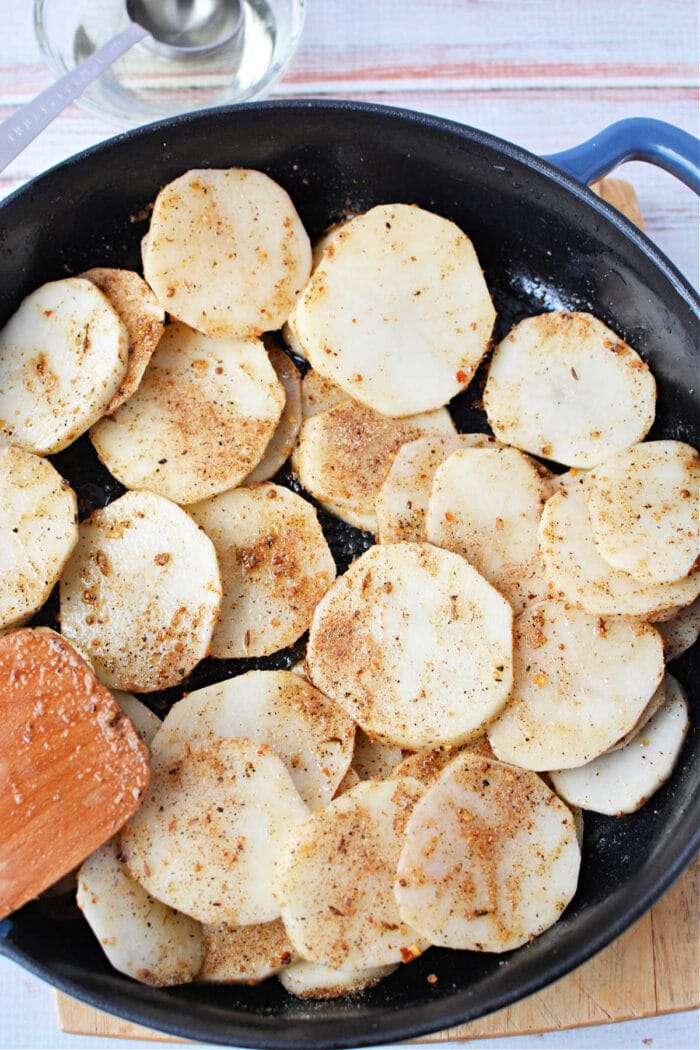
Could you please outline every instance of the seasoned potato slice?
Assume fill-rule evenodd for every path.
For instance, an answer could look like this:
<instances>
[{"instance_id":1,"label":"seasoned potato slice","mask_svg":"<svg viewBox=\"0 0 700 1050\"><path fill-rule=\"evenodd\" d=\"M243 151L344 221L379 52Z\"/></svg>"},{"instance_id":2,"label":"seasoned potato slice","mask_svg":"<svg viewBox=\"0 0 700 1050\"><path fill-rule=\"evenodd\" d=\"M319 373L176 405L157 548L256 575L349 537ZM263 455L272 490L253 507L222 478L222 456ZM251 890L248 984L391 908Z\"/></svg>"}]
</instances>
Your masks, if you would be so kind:
<instances>
[{"instance_id":1,"label":"seasoned potato slice","mask_svg":"<svg viewBox=\"0 0 700 1050\"><path fill-rule=\"evenodd\" d=\"M504 447L471 447L454 452L437 468L431 491L426 521L427 537L432 543L462 555L509 601L516 614L529 604L547 597L548 585L538 547L537 531L543 507L549 493L548 485L534 460L515 449Z\"/></svg>"},{"instance_id":2,"label":"seasoned potato slice","mask_svg":"<svg viewBox=\"0 0 700 1050\"><path fill-rule=\"evenodd\" d=\"M671 774L683 744L689 725L689 706L681 685L667 673L666 678L666 700L656 713L627 744L624 748L612 751L579 768L553 771L549 775L557 792L567 801L588 810L610 815L619 815L636 811L658 790Z\"/></svg>"},{"instance_id":3,"label":"seasoned potato slice","mask_svg":"<svg viewBox=\"0 0 700 1050\"><path fill-rule=\"evenodd\" d=\"M447 434L442 436L419 438L401 446L377 495L376 509L378 541L382 543L405 542L421 542L427 540L426 519L429 498L436 470L453 452L461 448L480 447L496 443L494 439L484 434Z\"/></svg>"},{"instance_id":4,"label":"seasoned potato slice","mask_svg":"<svg viewBox=\"0 0 700 1050\"><path fill-rule=\"evenodd\" d=\"M468 384L487 349L496 315L471 241L456 225L439 216L408 204L380 205L344 224L327 246L294 312L293 328L298 347L317 371L340 385L353 398L388 416L409 416L443 406Z\"/></svg>"},{"instance_id":5,"label":"seasoned potato slice","mask_svg":"<svg viewBox=\"0 0 700 1050\"><path fill-rule=\"evenodd\" d=\"M484 404L493 433L503 442L569 466L592 467L644 437L653 423L655 411L655 383L650 371L639 355L601 322L588 313L553 312L525 319L515 326L494 352L484 393Z\"/></svg>"},{"instance_id":6,"label":"seasoned potato slice","mask_svg":"<svg viewBox=\"0 0 700 1050\"><path fill-rule=\"evenodd\" d=\"M305 420L348 399L348 394L337 385L313 369L308 369L302 380L302 418Z\"/></svg>"},{"instance_id":7,"label":"seasoned potato slice","mask_svg":"<svg viewBox=\"0 0 700 1050\"><path fill-rule=\"evenodd\" d=\"M115 395L105 411L110 414L133 394L139 383L164 330L164 312L151 289L140 275L131 270L97 267L84 272L81 276L96 285L105 295L125 325L128 338L128 359L126 372Z\"/></svg>"},{"instance_id":8,"label":"seasoned potato slice","mask_svg":"<svg viewBox=\"0 0 700 1050\"><path fill-rule=\"evenodd\" d=\"M148 233L143 245L144 276L168 312L205 334L219 338L246 337L281 328L311 272L311 246L300 219L286 191L262 172L240 168L191 170L164 187L157 196Z\"/></svg>"},{"instance_id":9,"label":"seasoned potato slice","mask_svg":"<svg viewBox=\"0 0 700 1050\"><path fill-rule=\"evenodd\" d=\"M507 602L462 557L426 544L393 544L373 547L357 559L318 605L311 627L306 666L315 685L342 705L368 733L409 749L461 743L478 736L504 704L512 683L512 612Z\"/></svg>"},{"instance_id":10,"label":"seasoned potato slice","mask_svg":"<svg viewBox=\"0 0 700 1050\"><path fill-rule=\"evenodd\" d=\"M206 983L257 984L295 962L296 954L281 920L277 919L267 923L236 926L226 922L203 926L204 959L196 979Z\"/></svg>"},{"instance_id":11,"label":"seasoned potato slice","mask_svg":"<svg viewBox=\"0 0 700 1050\"><path fill-rule=\"evenodd\" d=\"M686 607L681 609L666 621L653 623L655 627L662 636L664 647L664 655L667 662L677 659L695 643L700 635L700 597Z\"/></svg>"},{"instance_id":12,"label":"seasoned potato slice","mask_svg":"<svg viewBox=\"0 0 700 1050\"><path fill-rule=\"evenodd\" d=\"M210 925L225 922L242 925L272 921L281 915L271 891L274 864L287 852L289 836L309 814L281 760L263 743L242 739L213 738L192 747L173 762L153 762L150 788L140 808L121 832L121 845L129 873L153 895L170 906Z\"/></svg>"},{"instance_id":13,"label":"seasoned potato slice","mask_svg":"<svg viewBox=\"0 0 700 1050\"><path fill-rule=\"evenodd\" d=\"M608 564L641 580L656 583L672 582L688 575L700 554L700 457L694 448L679 441L651 441L637 445L603 462L590 474L589 509L593 536L600 554Z\"/></svg>"},{"instance_id":14,"label":"seasoned potato slice","mask_svg":"<svg viewBox=\"0 0 700 1050\"><path fill-rule=\"evenodd\" d=\"M221 581L214 546L188 515L178 506L148 491L129 492L98 511L80 526L78 541L60 583L60 612L62 633L86 651L99 676L109 687L130 692L147 692L178 684L207 653L221 604Z\"/></svg>"},{"instance_id":15,"label":"seasoned potato slice","mask_svg":"<svg viewBox=\"0 0 700 1050\"><path fill-rule=\"evenodd\" d=\"M76 497L68 484L47 460L17 447L0 446L0 628L22 624L47 601L78 538Z\"/></svg>"},{"instance_id":16,"label":"seasoned potato slice","mask_svg":"<svg viewBox=\"0 0 700 1050\"><path fill-rule=\"evenodd\" d=\"M377 779L385 779L391 776L394 769L403 757L402 749L395 745L379 739L374 739L358 728L355 737L352 766L361 780Z\"/></svg>"},{"instance_id":17,"label":"seasoned potato slice","mask_svg":"<svg viewBox=\"0 0 700 1050\"><path fill-rule=\"evenodd\" d=\"M343 968L339 969L304 960L299 960L280 972L279 980L287 992L301 999L316 999L327 1000L355 995L375 985L381 980L395 971L396 965L355 970Z\"/></svg>"},{"instance_id":18,"label":"seasoned potato slice","mask_svg":"<svg viewBox=\"0 0 700 1050\"><path fill-rule=\"evenodd\" d=\"M150 747L154 737L163 722L144 703L131 694L118 690L113 689L112 694L121 709L125 712L132 722L137 733L143 742Z\"/></svg>"},{"instance_id":19,"label":"seasoned potato slice","mask_svg":"<svg viewBox=\"0 0 700 1050\"><path fill-rule=\"evenodd\" d=\"M129 877L119 854L118 837L114 837L83 862L78 874L77 902L111 964L117 970L145 984L160 987L182 984L192 980L200 968L204 956L202 930L199 923L155 899L138 883Z\"/></svg>"},{"instance_id":20,"label":"seasoned potato slice","mask_svg":"<svg viewBox=\"0 0 700 1050\"><path fill-rule=\"evenodd\" d=\"M27 297L0 332L0 443L16 445L39 454L58 452L76 439L106 412L121 385L127 368L128 338L125 326L104 294L90 281L80 278L68 278L43 285Z\"/></svg>"},{"instance_id":21,"label":"seasoned potato slice","mask_svg":"<svg viewBox=\"0 0 700 1050\"><path fill-rule=\"evenodd\" d=\"M546 576L559 594L591 614L604 616L618 614L654 621L660 619L668 612L692 603L700 592L700 570L695 570L691 575L670 583L657 583L641 580L625 572L613 568L601 557L594 539L588 508L588 495L590 479L582 473L578 478L551 496L544 507L539 530L539 541L543 556Z\"/></svg>"},{"instance_id":22,"label":"seasoned potato slice","mask_svg":"<svg viewBox=\"0 0 700 1050\"><path fill-rule=\"evenodd\" d=\"M633 727L663 678L663 648L660 636L652 627L613 617L604 620L557 602L543 602L526 610L515 621L513 691L504 709L487 730L489 739L497 758L529 769L540 770L581 765L607 750Z\"/></svg>"},{"instance_id":23,"label":"seasoned potato slice","mask_svg":"<svg viewBox=\"0 0 700 1050\"><path fill-rule=\"evenodd\" d=\"M236 658L267 655L294 643L309 627L314 609L335 578L335 564L311 503L285 488L268 482L255 487L232 490L188 507L189 512L214 543L221 569L224 591L220 617L213 636L211 651L215 657Z\"/></svg>"},{"instance_id":24,"label":"seasoned potato slice","mask_svg":"<svg viewBox=\"0 0 700 1050\"><path fill-rule=\"evenodd\" d=\"M284 391L259 339L211 339L182 324L169 324L135 394L123 406L92 429L90 436L99 456L112 474L128 488L147 488L178 503L189 504L238 485L260 461L275 430L284 406Z\"/></svg>"},{"instance_id":25,"label":"seasoned potato slice","mask_svg":"<svg viewBox=\"0 0 700 1050\"><path fill-rule=\"evenodd\" d=\"M439 774L456 756L464 751L491 759L496 759L487 737L483 736L472 742L455 747L428 749L407 755L395 768L392 775L396 777L403 776L413 777L425 785L430 784Z\"/></svg>"},{"instance_id":26,"label":"seasoned potato slice","mask_svg":"<svg viewBox=\"0 0 700 1050\"><path fill-rule=\"evenodd\" d=\"M354 724L345 712L298 675L288 671L251 671L243 675L191 692L171 708L152 745L154 757L162 763L171 763L193 744L205 745L207 740L217 737L248 738L267 744L284 762L299 793L309 808L313 809L330 802L353 756Z\"/></svg>"},{"instance_id":27,"label":"seasoned potato slice","mask_svg":"<svg viewBox=\"0 0 700 1050\"><path fill-rule=\"evenodd\" d=\"M285 397L285 405L276 429L266 449L262 459L245 480L247 485L268 480L277 473L289 457L296 442L302 419L301 408L301 376L296 366L288 354L276 347L270 347L267 352L278 379L284 389Z\"/></svg>"},{"instance_id":28,"label":"seasoned potato slice","mask_svg":"<svg viewBox=\"0 0 700 1050\"><path fill-rule=\"evenodd\" d=\"M627 745L642 729L654 716L657 712L664 704L667 698L666 691L666 675L659 686L645 706L642 712L630 730L613 745L607 749L606 753L621 749Z\"/></svg>"},{"instance_id":29,"label":"seasoned potato slice","mask_svg":"<svg viewBox=\"0 0 700 1050\"><path fill-rule=\"evenodd\" d=\"M292 465L302 484L309 493L351 524L376 532L375 506L378 494L397 453L403 444L425 435L454 437L456 432L450 416L445 409L400 420L387 418L352 400L346 400L305 420L292 459Z\"/></svg>"},{"instance_id":30,"label":"seasoned potato slice","mask_svg":"<svg viewBox=\"0 0 700 1050\"><path fill-rule=\"evenodd\" d=\"M406 822L423 789L419 782L407 779L363 782L313 814L290 838L289 852L279 860L274 889L290 939L302 958L331 967L355 970L392 964L418 955L428 944L408 924L401 922L393 892L395 871Z\"/></svg>"},{"instance_id":31,"label":"seasoned potato slice","mask_svg":"<svg viewBox=\"0 0 700 1050\"><path fill-rule=\"evenodd\" d=\"M435 945L479 951L503 952L522 945L555 923L576 891L581 856L572 814L535 773L464 752L452 761L429 787L409 817L404 844L398 864L395 891L401 915Z\"/></svg>"}]
</instances>

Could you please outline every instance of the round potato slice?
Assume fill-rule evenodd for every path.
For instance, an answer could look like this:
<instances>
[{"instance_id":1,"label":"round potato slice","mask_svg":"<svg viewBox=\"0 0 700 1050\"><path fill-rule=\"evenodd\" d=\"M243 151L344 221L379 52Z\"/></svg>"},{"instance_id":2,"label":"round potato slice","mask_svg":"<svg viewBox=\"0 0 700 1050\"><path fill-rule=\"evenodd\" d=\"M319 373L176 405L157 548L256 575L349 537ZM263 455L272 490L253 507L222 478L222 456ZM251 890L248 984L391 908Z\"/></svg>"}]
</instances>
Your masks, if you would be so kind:
<instances>
[{"instance_id":1,"label":"round potato slice","mask_svg":"<svg viewBox=\"0 0 700 1050\"><path fill-rule=\"evenodd\" d=\"M282 350L273 346L266 351L278 379L284 389L285 397L285 405L276 429L266 449L262 459L246 479L245 484L250 485L270 479L279 471L289 457L296 442L302 419L301 410L301 377L298 369L290 357Z\"/></svg>"},{"instance_id":2,"label":"round potato slice","mask_svg":"<svg viewBox=\"0 0 700 1050\"><path fill-rule=\"evenodd\" d=\"M403 445L399 450L377 496L376 507L378 542L383 543L406 542L422 542L427 539L426 520L429 499L436 470L453 452L461 448L480 447L495 443L495 439L485 434L447 434L441 437L423 437Z\"/></svg>"},{"instance_id":3,"label":"round potato slice","mask_svg":"<svg viewBox=\"0 0 700 1050\"><path fill-rule=\"evenodd\" d=\"M380 779L385 779L391 776L393 771L403 757L403 752L401 748L380 739L374 739L367 735L363 730L358 728L355 735L352 763L353 768L361 780Z\"/></svg>"},{"instance_id":4,"label":"round potato slice","mask_svg":"<svg viewBox=\"0 0 700 1050\"><path fill-rule=\"evenodd\" d=\"M535 773L463 752L446 767L416 805L406 825L405 840L398 863L395 890L401 915L435 945L468 950L502 952L521 946L557 921L575 893L581 861L573 815Z\"/></svg>"},{"instance_id":5,"label":"round potato slice","mask_svg":"<svg viewBox=\"0 0 700 1050\"><path fill-rule=\"evenodd\" d=\"M69 485L47 460L17 447L0 445L0 596L0 628L20 625L43 605L57 581L78 538L76 497Z\"/></svg>"},{"instance_id":6,"label":"round potato slice","mask_svg":"<svg viewBox=\"0 0 700 1050\"><path fill-rule=\"evenodd\" d=\"M661 635L664 643L664 654L667 662L675 660L694 645L700 635L700 597L686 607L679 610L674 615L664 622L655 622L654 625Z\"/></svg>"},{"instance_id":7,"label":"round potato slice","mask_svg":"<svg viewBox=\"0 0 700 1050\"><path fill-rule=\"evenodd\" d=\"M641 580L656 583L672 582L688 575L700 554L700 456L694 448L679 441L651 441L637 445L607 460L591 472L588 492L590 518L594 539L600 554L608 564Z\"/></svg>"},{"instance_id":8,"label":"round potato slice","mask_svg":"<svg viewBox=\"0 0 700 1050\"><path fill-rule=\"evenodd\" d=\"M108 406L105 414L110 414L133 394L140 382L144 371L163 333L164 325L164 312L151 289L139 274L131 270L97 267L84 272L81 276L96 285L105 295L125 325L128 338L128 356L127 369L117 392Z\"/></svg>"},{"instance_id":9,"label":"round potato slice","mask_svg":"<svg viewBox=\"0 0 700 1050\"><path fill-rule=\"evenodd\" d=\"M104 294L90 281L80 278L68 278L43 285L27 297L0 332L0 443L16 445L39 454L55 453L69 445L107 411L123 380L127 368L128 338L125 326Z\"/></svg>"},{"instance_id":10,"label":"round potato slice","mask_svg":"<svg viewBox=\"0 0 700 1050\"><path fill-rule=\"evenodd\" d=\"M299 960L280 972L279 980L287 992L301 999L317 999L326 1000L356 995L378 983L382 979L395 971L396 965L369 968L362 970L338 969L305 960Z\"/></svg>"},{"instance_id":11,"label":"round potato slice","mask_svg":"<svg viewBox=\"0 0 700 1050\"><path fill-rule=\"evenodd\" d=\"M408 416L441 407L467 386L487 348L496 314L475 252L469 239L453 222L409 204L380 205L344 224L326 248L294 312L293 328L299 347L315 369L345 389L349 396L388 416Z\"/></svg>"},{"instance_id":12,"label":"round potato slice","mask_svg":"<svg viewBox=\"0 0 700 1050\"><path fill-rule=\"evenodd\" d=\"M358 525L358 518L368 530L376 531L375 505L382 485L401 446L419 437L428 436L453 438L456 432L448 412L444 409L403 419L390 419L352 400L346 400L305 420L292 459L292 465L303 486L309 493L351 524Z\"/></svg>"},{"instance_id":13,"label":"round potato slice","mask_svg":"<svg viewBox=\"0 0 700 1050\"><path fill-rule=\"evenodd\" d=\"M682 688L677 681L666 674L666 700L661 707L624 748L610 752L579 768L551 771L550 776L556 791L567 801L588 810L610 815L621 815L636 811L655 793L670 776L682 747L689 725L689 706Z\"/></svg>"},{"instance_id":14,"label":"round potato slice","mask_svg":"<svg viewBox=\"0 0 700 1050\"><path fill-rule=\"evenodd\" d=\"M301 677L289 671L251 671L243 675L191 692L172 707L152 744L153 755L162 763L170 763L193 744L205 745L207 740L215 737L248 738L267 744L284 762L300 795L309 808L315 809L331 800L351 761L355 731L354 724L341 708L325 697Z\"/></svg>"},{"instance_id":15,"label":"round potato slice","mask_svg":"<svg viewBox=\"0 0 700 1050\"><path fill-rule=\"evenodd\" d=\"M595 317L586 313L553 312L525 319L515 326L494 351L484 392L484 406L494 434L504 443L573 467L591 467L643 438L653 423L655 411L655 383L650 371L637 353Z\"/></svg>"},{"instance_id":16,"label":"round potato slice","mask_svg":"<svg viewBox=\"0 0 700 1050\"><path fill-rule=\"evenodd\" d=\"M335 583L316 609L311 627L307 657L308 672L315 685L342 705L368 734L414 750L438 745L458 744L478 736L504 705L512 684L512 612L507 602L462 557L426 544L393 544L373 547L357 559Z\"/></svg>"},{"instance_id":17,"label":"round potato slice","mask_svg":"<svg viewBox=\"0 0 700 1050\"><path fill-rule=\"evenodd\" d=\"M306 500L287 489L269 482L258 486L233 490L190 506L188 510L212 541L217 552L223 580L224 593L220 617L213 636L211 651L214 657L237 658L267 655L293 644L309 627L314 609L336 577L336 566L318 521L315 509Z\"/></svg>"},{"instance_id":18,"label":"round potato slice","mask_svg":"<svg viewBox=\"0 0 700 1050\"><path fill-rule=\"evenodd\" d=\"M121 846L129 874L161 901L207 924L226 922L241 925L270 922L281 915L271 889L274 865L287 852L289 836L309 814L281 760L264 743L243 739L212 738L191 747L173 762L153 762L150 788L140 808L121 832Z\"/></svg>"},{"instance_id":19,"label":"round potato slice","mask_svg":"<svg viewBox=\"0 0 700 1050\"><path fill-rule=\"evenodd\" d=\"M418 782L405 778L400 780L364 781L314 814L291 836L289 852L279 861L274 889L280 905L283 921L294 947L303 958L331 967L355 970L392 964L417 956L428 945L410 926L400 921L392 887L405 825L412 808L424 791Z\"/></svg>"},{"instance_id":20,"label":"round potato slice","mask_svg":"<svg viewBox=\"0 0 700 1050\"><path fill-rule=\"evenodd\" d=\"M692 603L700 592L700 570L696 570L687 577L670 583L657 583L642 580L612 567L601 557L593 535L588 506L589 479L583 474L555 493L545 504L539 528L539 542L544 561L545 573L557 593L591 614L604 616L618 614L654 621L663 617L667 612Z\"/></svg>"},{"instance_id":21,"label":"round potato slice","mask_svg":"<svg viewBox=\"0 0 700 1050\"><path fill-rule=\"evenodd\" d=\"M300 219L286 191L262 172L240 168L190 170L164 187L157 196L143 252L144 276L168 312L200 331L217 338L239 338L281 328L311 273L311 245Z\"/></svg>"},{"instance_id":22,"label":"round potato slice","mask_svg":"<svg viewBox=\"0 0 700 1050\"><path fill-rule=\"evenodd\" d=\"M275 430L284 406L284 391L259 339L211 339L180 323L168 325L135 394L111 416L105 418L91 430L90 437L99 457L112 474L128 488L147 488L178 503L188 504L238 485L260 461Z\"/></svg>"},{"instance_id":23,"label":"round potato slice","mask_svg":"<svg viewBox=\"0 0 700 1050\"><path fill-rule=\"evenodd\" d=\"M471 447L454 452L438 467L434 477L426 518L427 538L436 545L462 555L509 601L516 614L529 604L547 597L549 588L538 547L537 531L544 504L549 494L549 486L534 461L516 449L504 447Z\"/></svg>"},{"instance_id":24,"label":"round potato slice","mask_svg":"<svg viewBox=\"0 0 700 1050\"><path fill-rule=\"evenodd\" d=\"M154 737L162 722L146 705L131 694L118 690L112 690L112 694L121 709L127 714L134 726L138 735L145 744L150 747Z\"/></svg>"},{"instance_id":25,"label":"round potato slice","mask_svg":"<svg viewBox=\"0 0 700 1050\"><path fill-rule=\"evenodd\" d=\"M256 984L277 973L294 962L297 956L280 919L267 923L240 926L224 923L203 926L204 959L196 980L206 983Z\"/></svg>"},{"instance_id":26,"label":"round potato slice","mask_svg":"<svg viewBox=\"0 0 700 1050\"><path fill-rule=\"evenodd\" d=\"M147 692L178 684L208 652L221 602L221 580L213 544L180 507L148 491L133 491L98 510L80 526L78 541L60 583L60 612L62 633L86 651L100 678L110 687L130 692Z\"/></svg>"},{"instance_id":27,"label":"round potato slice","mask_svg":"<svg viewBox=\"0 0 700 1050\"><path fill-rule=\"evenodd\" d=\"M662 637L652 627L613 617L604 620L557 602L542 602L525 611L515 621L513 690L503 711L491 724L487 734L497 758L531 770L544 770L582 765L606 751L633 727L661 682L664 673Z\"/></svg>"},{"instance_id":28,"label":"round potato slice","mask_svg":"<svg viewBox=\"0 0 700 1050\"><path fill-rule=\"evenodd\" d=\"M667 698L666 693L666 676L664 676L661 683L648 702L645 706L641 714L630 730L612 746L607 749L606 753L621 749L627 745L641 730L664 704Z\"/></svg>"},{"instance_id":29,"label":"round potato slice","mask_svg":"<svg viewBox=\"0 0 700 1050\"><path fill-rule=\"evenodd\" d=\"M439 774L456 756L464 751L491 759L496 759L487 737L483 736L471 743L454 747L427 749L406 756L394 769L392 775L396 777L403 776L413 777L426 786L434 781Z\"/></svg>"},{"instance_id":30,"label":"round potato slice","mask_svg":"<svg viewBox=\"0 0 700 1050\"><path fill-rule=\"evenodd\" d=\"M340 387L313 369L309 369L303 377L301 389L302 405L302 418L305 420L348 399L347 393Z\"/></svg>"},{"instance_id":31,"label":"round potato slice","mask_svg":"<svg viewBox=\"0 0 700 1050\"><path fill-rule=\"evenodd\" d=\"M182 984L191 981L200 969L204 955L202 931L199 923L153 898L143 887L128 876L119 854L118 837L114 837L83 862L78 874L77 902L111 964L117 970L145 984L160 987Z\"/></svg>"}]
</instances>

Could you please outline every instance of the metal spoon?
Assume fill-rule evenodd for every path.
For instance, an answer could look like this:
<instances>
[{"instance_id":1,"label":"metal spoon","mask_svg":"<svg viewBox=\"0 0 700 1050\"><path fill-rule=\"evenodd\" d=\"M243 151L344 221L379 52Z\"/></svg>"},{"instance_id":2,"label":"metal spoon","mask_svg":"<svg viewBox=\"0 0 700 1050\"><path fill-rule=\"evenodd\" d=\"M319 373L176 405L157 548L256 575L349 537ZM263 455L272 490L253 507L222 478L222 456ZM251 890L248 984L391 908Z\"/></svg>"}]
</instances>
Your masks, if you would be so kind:
<instances>
[{"instance_id":1,"label":"metal spoon","mask_svg":"<svg viewBox=\"0 0 700 1050\"><path fill-rule=\"evenodd\" d=\"M242 29L243 9L240 0L123 0L129 25L73 70L63 76L38 96L0 124L0 172L25 149L28 144L94 80L109 68L115 60L139 41L150 36L159 52L172 57L179 57L203 54L227 43Z\"/></svg>"}]
</instances>

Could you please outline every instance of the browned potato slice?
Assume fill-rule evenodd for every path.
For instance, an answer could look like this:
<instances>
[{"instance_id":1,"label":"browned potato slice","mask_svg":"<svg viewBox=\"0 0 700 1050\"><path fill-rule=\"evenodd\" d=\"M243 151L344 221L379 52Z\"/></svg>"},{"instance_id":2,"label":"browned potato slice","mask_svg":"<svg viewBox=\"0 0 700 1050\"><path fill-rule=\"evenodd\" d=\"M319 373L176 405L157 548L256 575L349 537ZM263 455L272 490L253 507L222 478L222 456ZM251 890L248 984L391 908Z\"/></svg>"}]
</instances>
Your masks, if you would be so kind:
<instances>
[{"instance_id":1,"label":"browned potato slice","mask_svg":"<svg viewBox=\"0 0 700 1050\"><path fill-rule=\"evenodd\" d=\"M403 920L416 926L434 945L468 950L502 952L521 946L556 922L576 891L581 855L572 814L535 773L464 752L452 761L428 788L409 817L397 870L395 890Z\"/></svg>"},{"instance_id":2,"label":"browned potato slice","mask_svg":"<svg viewBox=\"0 0 700 1050\"><path fill-rule=\"evenodd\" d=\"M280 919L267 923L238 926L227 923L203 926L204 961L195 979L206 983L256 984L275 974L295 961L297 956Z\"/></svg>"},{"instance_id":3,"label":"browned potato slice","mask_svg":"<svg viewBox=\"0 0 700 1050\"><path fill-rule=\"evenodd\" d=\"M223 658L238 658L267 655L294 643L309 627L314 609L336 576L335 564L311 503L285 488L269 482L254 487L234 489L191 506L187 509L212 541L217 552L223 580L224 592L219 621L214 632L211 648L212 656Z\"/></svg>"},{"instance_id":4,"label":"browned potato slice","mask_svg":"<svg viewBox=\"0 0 700 1050\"><path fill-rule=\"evenodd\" d=\"M121 832L121 846L129 874L161 901L207 924L226 922L242 925L269 922L281 915L271 890L274 865L287 852L289 836L309 814L281 760L263 743L242 739L214 738L193 746L175 761L153 764L150 788L140 808Z\"/></svg>"},{"instance_id":5,"label":"browned potato slice","mask_svg":"<svg viewBox=\"0 0 700 1050\"><path fill-rule=\"evenodd\" d=\"M512 329L494 352L484 393L484 404L493 433L503 442L569 466L589 468L645 437L655 417L655 379L638 354L600 321L588 313L552 312L524 319Z\"/></svg>"},{"instance_id":6,"label":"browned potato slice","mask_svg":"<svg viewBox=\"0 0 700 1050\"><path fill-rule=\"evenodd\" d=\"M316 609L311 627L307 657L308 672L315 685L342 705L368 734L410 749L461 743L478 736L504 704L512 682L512 612L507 602L461 557L428 544L393 544L375 546L359 557L335 583Z\"/></svg>"},{"instance_id":7,"label":"browned potato slice","mask_svg":"<svg viewBox=\"0 0 700 1050\"><path fill-rule=\"evenodd\" d=\"M651 626L633 623L620 617L599 618L557 602L543 602L526 610L515 621L513 690L505 708L487 729L490 743L499 759L536 771L581 765L606 751L634 726L663 678L663 648L660 636Z\"/></svg>"},{"instance_id":8,"label":"browned potato slice","mask_svg":"<svg viewBox=\"0 0 700 1050\"><path fill-rule=\"evenodd\" d=\"M275 430L284 406L284 391L259 339L212 339L180 323L168 325L137 390L123 406L92 429L90 436L99 456L113 475L129 488L147 488L180 504L192 503L238 485L260 461Z\"/></svg>"},{"instance_id":9,"label":"browned potato slice","mask_svg":"<svg viewBox=\"0 0 700 1050\"><path fill-rule=\"evenodd\" d=\"M117 392L108 406L105 414L110 414L133 394L140 382L144 371L163 333L164 327L164 312L153 292L140 275L130 270L98 267L86 271L81 276L96 285L106 296L125 325L128 338L128 358L127 369Z\"/></svg>"},{"instance_id":10,"label":"browned potato slice","mask_svg":"<svg viewBox=\"0 0 700 1050\"><path fill-rule=\"evenodd\" d=\"M407 416L441 407L467 385L488 347L495 313L476 253L468 237L453 222L412 205L385 203L345 223L330 239L307 286L294 311L292 328L297 346L314 368L346 390L347 394L378 412L393 416Z\"/></svg>"},{"instance_id":11,"label":"browned potato slice","mask_svg":"<svg viewBox=\"0 0 700 1050\"><path fill-rule=\"evenodd\" d=\"M273 346L267 350L270 361L285 392L285 405L276 429L265 451L263 458L245 480L247 486L270 479L279 471L289 457L296 442L302 421L301 398L301 379L299 371L290 357L282 350Z\"/></svg>"},{"instance_id":12,"label":"browned potato slice","mask_svg":"<svg viewBox=\"0 0 700 1050\"><path fill-rule=\"evenodd\" d=\"M128 492L81 523L78 541L62 577L60 587L61 632L86 651L99 676L109 687L130 692L147 692L178 684L208 652L221 603L221 581L214 546L184 510L152 492Z\"/></svg>"},{"instance_id":13,"label":"browned potato slice","mask_svg":"<svg viewBox=\"0 0 700 1050\"><path fill-rule=\"evenodd\" d=\"M419 954L428 944L400 920L393 892L393 884L405 823L424 788L414 780L364 781L315 813L291 835L289 853L279 860L274 888L289 937L302 958L331 967L355 970L392 964Z\"/></svg>"},{"instance_id":14,"label":"browned potato slice","mask_svg":"<svg viewBox=\"0 0 700 1050\"><path fill-rule=\"evenodd\" d=\"M446 409L402 419L387 418L352 400L346 400L305 420L292 459L293 467L305 489L349 523L376 532L375 504L381 487L397 453L403 444L423 436L455 436L455 427Z\"/></svg>"},{"instance_id":15,"label":"browned potato slice","mask_svg":"<svg viewBox=\"0 0 700 1050\"><path fill-rule=\"evenodd\" d=\"M300 219L286 191L262 172L242 168L190 170L164 187L156 198L149 231L143 245L144 276L168 312L200 331L217 338L247 337L278 329L284 323L309 276L311 265L311 246Z\"/></svg>"}]
</instances>

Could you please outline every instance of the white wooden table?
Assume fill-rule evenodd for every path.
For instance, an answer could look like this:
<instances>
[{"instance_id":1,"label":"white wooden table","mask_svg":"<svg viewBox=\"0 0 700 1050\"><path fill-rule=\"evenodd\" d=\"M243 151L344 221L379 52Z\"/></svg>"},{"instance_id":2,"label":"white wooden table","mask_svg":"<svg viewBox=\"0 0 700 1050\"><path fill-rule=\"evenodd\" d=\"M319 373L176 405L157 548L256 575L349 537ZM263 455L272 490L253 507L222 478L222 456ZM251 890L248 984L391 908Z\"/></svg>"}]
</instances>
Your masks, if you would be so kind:
<instances>
[{"instance_id":1,"label":"white wooden table","mask_svg":"<svg viewBox=\"0 0 700 1050\"><path fill-rule=\"evenodd\" d=\"M371 100L437 114L485 129L537 153L550 153L577 143L619 118L641 115L664 119L697 134L698 11L694 0L460 0L308 0L308 15L300 49L274 95L323 96ZM700 278L698 250L698 202L691 192L664 172L641 164L629 164L623 173L637 189L649 235L696 287ZM115 1041L62 1035L55 1025L52 990L11 964L0 959L0 1047L117 1047ZM685 1014L550 1035L498 1040L498 1047L590 1048L643 1047L695 1050L699 1047L697 1013ZM51 83L32 33L30 0L0 0L0 119ZM117 130L73 105L0 176L0 198L61 159L112 135ZM495 1047L495 1043L482 1040L460 1045Z\"/></svg>"}]
</instances>

